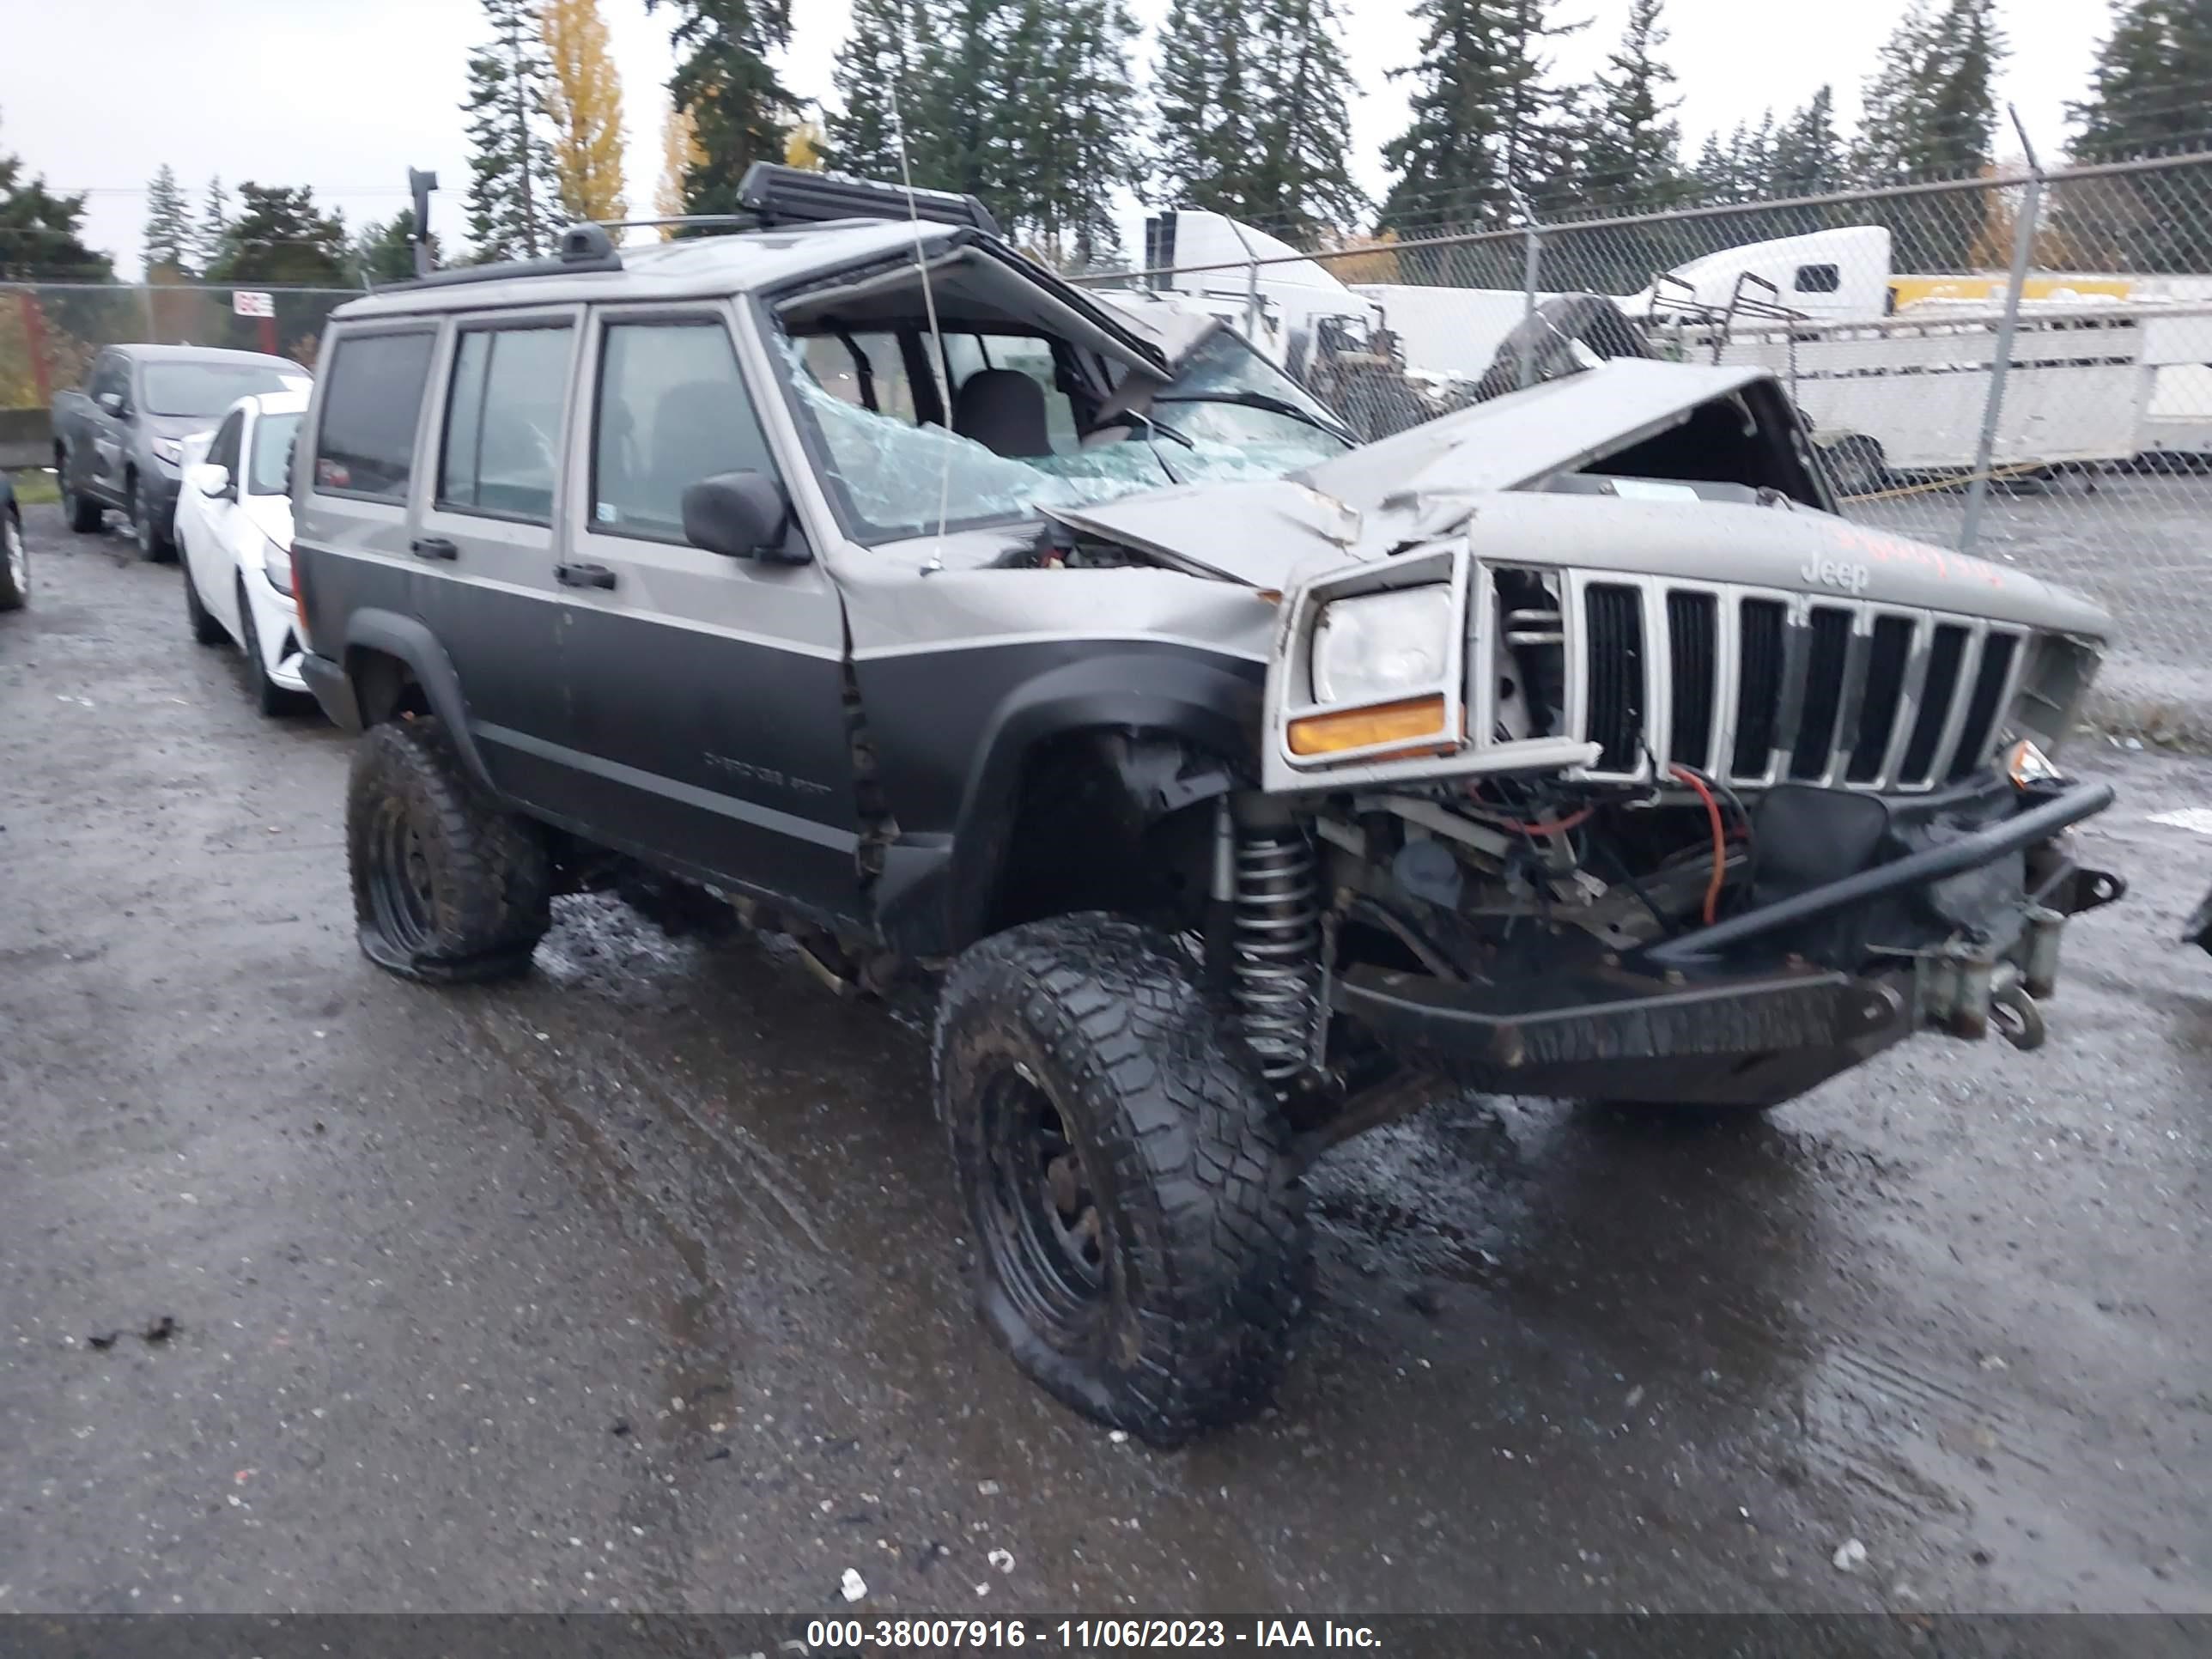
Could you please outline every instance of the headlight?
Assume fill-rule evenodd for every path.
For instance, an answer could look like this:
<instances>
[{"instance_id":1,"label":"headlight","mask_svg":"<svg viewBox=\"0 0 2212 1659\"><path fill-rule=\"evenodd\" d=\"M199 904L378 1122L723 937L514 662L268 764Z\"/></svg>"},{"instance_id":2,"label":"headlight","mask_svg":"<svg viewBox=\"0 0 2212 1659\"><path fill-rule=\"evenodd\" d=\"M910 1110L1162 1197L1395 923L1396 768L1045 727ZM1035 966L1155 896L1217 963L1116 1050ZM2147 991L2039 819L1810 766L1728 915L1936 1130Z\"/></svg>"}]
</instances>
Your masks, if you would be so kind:
<instances>
[{"instance_id":1,"label":"headlight","mask_svg":"<svg viewBox=\"0 0 2212 1659\"><path fill-rule=\"evenodd\" d=\"M279 591L288 595L294 592L293 568L290 550L264 538L263 562L264 573L270 583Z\"/></svg>"},{"instance_id":2,"label":"headlight","mask_svg":"<svg viewBox=\"0 0 2212 1659\"><path fill-rule=\"evenodd\" d=\"M182 445L180 441L166 438L155 438L151 441L150 448L156 459L172 467L181 465Z\"/></svg>"},{"instance_id":3,"label":"headlight","mask_svg":"<svg viewBox=\"0 0 2212 1659\"><path fill-rule=\"evenodd\" d=\"M1449 586L1440 584L1335 600L1322 606L1315 629L1310 661L1315 702L1321 704L1365 704L1438 689L1445 676L1454 629L1457 625Z\"/></svg>"}]
</instances>

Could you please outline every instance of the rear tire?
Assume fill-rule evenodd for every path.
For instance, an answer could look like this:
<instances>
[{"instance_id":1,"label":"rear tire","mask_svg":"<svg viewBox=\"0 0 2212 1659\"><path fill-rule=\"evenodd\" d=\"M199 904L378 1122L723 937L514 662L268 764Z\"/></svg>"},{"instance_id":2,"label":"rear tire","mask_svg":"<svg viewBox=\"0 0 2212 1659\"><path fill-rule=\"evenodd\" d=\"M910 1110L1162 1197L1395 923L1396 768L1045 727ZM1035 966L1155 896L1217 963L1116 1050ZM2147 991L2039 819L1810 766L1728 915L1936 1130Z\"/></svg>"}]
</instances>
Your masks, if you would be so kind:
<instances>
[{"instance_id":1,"label":"rear tire","mask_svg":"<svg viewBox=\"0 0 2212 1659\"><path fill-rule=\"evenodd\" d=\"M65 453L58 458L56 469L62 512L70 531L81 534L98 533L103 526L104 512L100 505L71 487L69 482L69 462Z\"/></svg>"},{"instance_id":2,"label":"rear tire","mask_svg":"<svg viewBox=\"0 0 2212 1659\"><path fill-rule=\"evenodd\" d=\"M204 646L214 646L224 642L228 637L219 621L206 609L198 592L188 559L183 568L185 607L192 636L196 642Z\"/></svg>"},{"instance_id":3,"label":"rear tire","mask_svg":"<svg viewBox=\"0 0 2212 1659\"><path fill-rule=\"evenodd\" d=\"M1068 1407L1164 1447L1243 1417L1267 1397L1285 1365L1290 1333L1306 1302L1312 1268L1302 1190L1290 1173L1290 1135L1257 1069L1200 994L1187 957L1163 936L1121 919L1086 914L1025 925L980 943L957 962L942 989L933 1044L933 1074L964 1203L975 1234L975 1279L982 1321L1021 1369Z\"/></svg>"},{"instance_id":4,"label":"rear tire","mask_svg":"<svg viewBox=\"0 0 2212 1659\"><path fill-rule=\"evenodd\" d=\"M526 970L534 945L550 927L550 860L535 825L499 807L467 774L448 734L434 718L416 718L374 726L363 736L353 759L347 801L348 854L360 946L373 963L401 976L435 983L504 978Z\"/></svg>"},{"instance_id":5,"label":"rear tire","mask_svg":"<svg viewBox=\"0 0 2212 1659\"><path fill-rule=\"evenodd\" d=\"M19 512L11 506L0 513L0 612L21 609L27 603L30 591L29 561Z\"/></svg>"}]
</instances>

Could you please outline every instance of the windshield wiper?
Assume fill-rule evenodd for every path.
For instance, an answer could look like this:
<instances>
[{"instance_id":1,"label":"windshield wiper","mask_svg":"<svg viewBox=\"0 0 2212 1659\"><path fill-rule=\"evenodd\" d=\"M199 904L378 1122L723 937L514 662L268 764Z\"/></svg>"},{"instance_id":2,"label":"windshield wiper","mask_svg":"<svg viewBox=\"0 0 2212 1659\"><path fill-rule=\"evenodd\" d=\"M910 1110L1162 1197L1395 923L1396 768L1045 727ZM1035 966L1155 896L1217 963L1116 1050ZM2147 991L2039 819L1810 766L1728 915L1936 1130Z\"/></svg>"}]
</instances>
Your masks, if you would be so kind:
<instances>
[{"instance_id":1,"label":"windshield wiper","mask_svg":"<svg viewBox=\"0 0 2212 1659\"><path fill-rule=\"evenodd\" d=\"M1355 441L1346 429L1288 400L1258 390L1240 389L1231 391L1155 395L1152 400L1155 404L1178 403L1219 403L1254 408L1284 416L1350 443Z\"/></svg>"}]
</instances>

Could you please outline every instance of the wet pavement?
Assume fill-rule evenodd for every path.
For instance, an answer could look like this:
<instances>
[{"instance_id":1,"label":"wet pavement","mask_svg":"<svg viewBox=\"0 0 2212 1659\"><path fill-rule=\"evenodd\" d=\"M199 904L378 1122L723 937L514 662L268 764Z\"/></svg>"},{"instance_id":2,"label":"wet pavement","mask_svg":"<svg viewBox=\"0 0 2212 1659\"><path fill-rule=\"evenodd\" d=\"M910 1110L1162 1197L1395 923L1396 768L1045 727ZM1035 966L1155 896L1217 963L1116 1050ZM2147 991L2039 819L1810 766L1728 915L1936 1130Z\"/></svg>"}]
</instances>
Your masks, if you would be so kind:
<instances>
[{"instance_id":1,"label":"wet pavement","mask_svg":"<svg viewBox=\"0 0 2212 1659\"><path fill-rule=\"evenodd\" d=\"M2170 942L2212 878L2212 834L2153 817L2212 804L2212 764L2084 745L2074 759L2123 790L2087 842L2136 884L2127 902L2077 923L2044 1052L1921 1040L1748 1128L1718 1129L1472 1097L1357 1144L1318 1170L1319 1306L1278 1404L1255 1423L1176 1455L1111 1439L1021 1382L969 1313L963 1243L916 1032L873 1006L833 1000L769 940L672 935L611 899L567 900L527 981L454 993L404 985L368 967L352 943L339 822L347 742L313 716L270 722L252 712L236 653L191 643L178 576L30 510L33 606L0 619L0 1610L836 1608L847 1568L866 1582L866 1611L2046 1608L2212 1610L2211 958Z\"/></svg>"}]
</instances>

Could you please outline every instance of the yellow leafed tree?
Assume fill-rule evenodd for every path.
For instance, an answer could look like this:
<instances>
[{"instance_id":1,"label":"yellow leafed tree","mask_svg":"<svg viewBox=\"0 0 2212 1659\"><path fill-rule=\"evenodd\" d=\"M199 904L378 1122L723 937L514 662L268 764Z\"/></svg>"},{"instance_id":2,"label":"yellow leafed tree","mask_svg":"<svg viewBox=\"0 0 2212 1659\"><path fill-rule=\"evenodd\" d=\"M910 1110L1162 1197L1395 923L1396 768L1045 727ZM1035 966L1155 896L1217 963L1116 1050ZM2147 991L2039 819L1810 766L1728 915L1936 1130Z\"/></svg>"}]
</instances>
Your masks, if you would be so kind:
<instances>
[{"instance_id":1,"label":"yellow leafed tree","mask_svg":"<svg viewBox=\"0 0 2212 1659\"><path fill-rule=\"evenodd\" d=\"M792 125L787 137L784 161L787 166L809 170L821 170L823 136L820 125L812 120L800 119Z\"/></svg>"},{"instance_id":2,"label":"yellow leafed tree","mask_svg":"<svg viewBox=\"0 0 2212 1659\"><path fill-rule=\"evenodd\" d=\"M664 218L682 215L685 210L684 179L687 169L706 160L704 151L697 137L695 120L690 112L671 105L665 112L663 127L663 162L654 200L654 214ZM671 239L673 229L664 227L660 233L663 240Z\"/></svg>"},{"instance_id":3,"label":"yellow leafed tree","mask_svg":"<svg viewBox=\"0 0 2212 1659\"><path fill-rule=\"evenodd\" d=\"M596 0L544 0L539 13L540 33L551 70L546 104L552 124L556 186L563 210L571 220L620 220L628 215L623 191L623 145L619 76L610 52L609 35Z\"/></svg>"}]
</instances>

